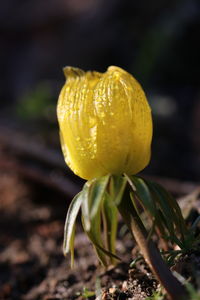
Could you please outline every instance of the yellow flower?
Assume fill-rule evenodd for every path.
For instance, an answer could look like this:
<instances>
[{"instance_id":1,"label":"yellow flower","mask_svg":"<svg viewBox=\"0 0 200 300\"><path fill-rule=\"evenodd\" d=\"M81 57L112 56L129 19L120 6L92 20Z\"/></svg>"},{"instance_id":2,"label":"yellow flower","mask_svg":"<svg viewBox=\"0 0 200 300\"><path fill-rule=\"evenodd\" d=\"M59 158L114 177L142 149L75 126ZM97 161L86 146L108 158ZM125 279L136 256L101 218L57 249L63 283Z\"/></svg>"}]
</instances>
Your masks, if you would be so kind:
<instances>
[{"instance_id":1,"label":"yellow flower","mask_svg":"<svg viewBox=\"0 0 200 300\"><path fill-rule=\"evenodd\" d=\"M125 173L130 175L138 173L149 163L151 151L152 129L152 123L151 110L147 101L143 90L135 78L121 68L111 65L105 73L91 72L85 72L77 68L69 67L64 68L64 72L66 77L66 82L62 89L60 94L57 108L57 112L60 130L62 148L65 160L68 166L72 169L74 173L87 180L99 177L108 174L120 174Z\"/></svg>"}]
</instances>

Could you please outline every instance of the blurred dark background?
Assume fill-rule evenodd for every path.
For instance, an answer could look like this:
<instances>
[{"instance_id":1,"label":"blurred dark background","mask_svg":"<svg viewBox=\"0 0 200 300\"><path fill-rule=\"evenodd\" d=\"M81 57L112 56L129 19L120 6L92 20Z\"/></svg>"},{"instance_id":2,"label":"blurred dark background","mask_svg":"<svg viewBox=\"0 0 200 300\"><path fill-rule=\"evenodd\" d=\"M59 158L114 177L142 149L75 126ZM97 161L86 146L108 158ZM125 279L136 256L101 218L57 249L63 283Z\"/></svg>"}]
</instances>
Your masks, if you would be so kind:
<instances>
[{"instance_id":1,"label":"blurred dark background","mask_svg":"<svg viewBox=\"0 0 200 300\"><path fill-rule=\"evenodd\" d=\"M15 148L19 152L37 152L30 142L41 147L41 152L34 159L44 160L45 154L44 149L51 150L59 159L53 162L55 166L59 162L64 165L60 149L56 116L56 105L59 92L64 82L62 68L67 65L104 72L109 65L116 65L125 69L134 75L143 86L153 110L154 120L154 136L151 163L145 172L152 175L171 177L187 180L199 181L200 175L200 102L200 2L196 0L165 0L161 1L105 0L50 0L46 1L32 0L9 0L1 2L0 17L0 83L0 119L1 141L13 148L13 156Z\"/></svg>"}]
</instances>

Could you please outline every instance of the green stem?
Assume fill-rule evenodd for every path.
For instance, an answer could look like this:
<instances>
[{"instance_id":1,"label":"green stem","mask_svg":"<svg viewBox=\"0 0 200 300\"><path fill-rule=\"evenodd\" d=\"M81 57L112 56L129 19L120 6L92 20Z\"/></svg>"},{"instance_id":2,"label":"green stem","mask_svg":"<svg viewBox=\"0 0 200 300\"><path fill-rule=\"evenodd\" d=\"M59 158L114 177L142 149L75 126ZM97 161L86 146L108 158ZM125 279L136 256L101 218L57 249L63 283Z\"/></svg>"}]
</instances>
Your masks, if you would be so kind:
<instances>
[{"instance_id":1,"label":"green stem","mask_svg":"<svg viewBox=\"0 0 200 300\"><path fill-rule=\"evenodd\" d=\"M133 235L136 241L140 248L145 260L150 267L152 271L156 277L163 286L172 300L188 300L188 295L185 289L181 283L173 276L170 270L163 260L160 253L155 245L152 240L148 240L148 234L142 222L135 209L130 197L127 197L127 199L123 199L118 205L119 211L123 218Z\"/></svg>"}]
</instances>

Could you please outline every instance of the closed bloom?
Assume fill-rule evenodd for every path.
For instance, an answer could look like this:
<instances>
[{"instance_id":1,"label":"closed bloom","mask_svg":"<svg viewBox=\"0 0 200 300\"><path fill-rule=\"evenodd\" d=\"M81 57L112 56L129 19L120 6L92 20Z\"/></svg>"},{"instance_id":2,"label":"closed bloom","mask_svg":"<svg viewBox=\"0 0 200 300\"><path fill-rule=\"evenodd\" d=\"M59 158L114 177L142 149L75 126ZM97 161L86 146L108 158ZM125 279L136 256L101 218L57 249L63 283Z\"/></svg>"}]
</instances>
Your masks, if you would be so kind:
<instances>
[{"instance_id":1,"label":"closed bloom","mask_svg":"<svg viewBox=\"0 0 200 300\"><path fill-rule=\"evenodd\" d=\"M110 66L105 73L91 72L85 72L77 68L70 67L66 67L64 71L66 78L66 82L62 89L60 94L57 108L57 112L60 130L62 148L65 160L68 166L72 169L74 173L87 180L99 177L108 174L120 174L124 173L131 175L138 173L149 163L151 151L152 129L152 122L151 111L144 92L139 83L128 73L124 70L118 67Z\"/></svg>"}]
</instances>

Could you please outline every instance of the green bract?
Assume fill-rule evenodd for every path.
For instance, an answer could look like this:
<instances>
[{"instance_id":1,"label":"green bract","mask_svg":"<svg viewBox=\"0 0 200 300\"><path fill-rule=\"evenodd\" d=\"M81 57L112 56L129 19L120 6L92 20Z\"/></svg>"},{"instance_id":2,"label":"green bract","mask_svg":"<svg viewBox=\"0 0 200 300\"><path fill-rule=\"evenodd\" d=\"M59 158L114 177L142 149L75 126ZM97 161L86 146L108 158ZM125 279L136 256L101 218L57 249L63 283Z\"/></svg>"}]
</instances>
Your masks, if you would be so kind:
<instances>
[{"instance_id":1,"label":"green bract","mask_svg":"<svg viewBox=\"0 0 200 300\"><path fill-rule=\"evenodd\" d=\"M191 245L191 235L186 226L179 207L175 200L159 185L136 176L120 175L108 175L98 179L94 179L86 182L81 192L75 196L71 203L68 211L65 225L63 250L65 255L71 251L71 262L73 266L74 254L74 236L76 220L80 209L82 213L82 223L85 231L92 243L95 249L101 263L106 266L114 263L121 258L116 256L115 251L116 236L118 220L118 208L123 201L130 201L137 211L138 203L142 206L145 212L151 219L153 230L149 230L149 235L159 230L162 238L172 244L176 244L182 249L188 249Z\"/></svg>"}]
</instances>

